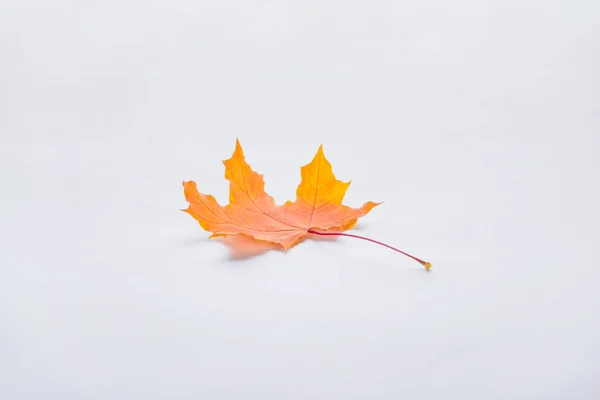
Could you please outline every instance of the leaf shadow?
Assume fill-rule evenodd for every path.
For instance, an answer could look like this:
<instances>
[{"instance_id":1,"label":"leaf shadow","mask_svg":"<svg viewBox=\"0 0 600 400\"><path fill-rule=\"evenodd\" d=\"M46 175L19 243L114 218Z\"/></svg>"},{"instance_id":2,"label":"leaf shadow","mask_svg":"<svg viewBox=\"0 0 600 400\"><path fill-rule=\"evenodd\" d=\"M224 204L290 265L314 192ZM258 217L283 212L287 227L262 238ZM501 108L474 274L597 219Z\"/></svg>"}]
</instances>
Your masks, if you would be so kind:
<instances>
[{"instance_id":1,"label":"leaf shadow","mask_svg":"<svg viewBox=\"0 0 600 400\"><path fill-rule=\"evenodd\" d=\"M244 235L231 235L224 237L216 237L212 239L221 243L229 249L229 253L228 260L233 261L239 261L244 260L258 256L272 250L281 250L280 246L264 241L260 241Z\"/></svg>"},{"instance_id":2,"label":"leaf shadow","mask_svg":"<svg viewBox=\"0 0 600 400\"><path fill-rule=\"evenodd\" d=\"M306 238L317 242L331 242L338 241L340 237L338 236L326 236L314 234L309 233Z\"/></svg>"},{"instance_id":3,"label":"leaf shadow","mask_svg":"<svg viewBox=\"0 0 600 400\"><path fill-rule=\"evenodd\" d=\"M234 234L234 235L211 237L189 237L181 241L179 244L184 247L192 246L200 244L204 244L210 241L216 241L228 248L229 252L227 260L232 261L242 261L262 255L270 251L284 251L280 245L264 241L257 240L252 237L241 234ZM341 236L325 236L309 233L301 242L308 240L312 240L316 242L338 242ZM356 224L351 230L361 230L365 229L365 224Z\"/></svg>"}]
</instances>

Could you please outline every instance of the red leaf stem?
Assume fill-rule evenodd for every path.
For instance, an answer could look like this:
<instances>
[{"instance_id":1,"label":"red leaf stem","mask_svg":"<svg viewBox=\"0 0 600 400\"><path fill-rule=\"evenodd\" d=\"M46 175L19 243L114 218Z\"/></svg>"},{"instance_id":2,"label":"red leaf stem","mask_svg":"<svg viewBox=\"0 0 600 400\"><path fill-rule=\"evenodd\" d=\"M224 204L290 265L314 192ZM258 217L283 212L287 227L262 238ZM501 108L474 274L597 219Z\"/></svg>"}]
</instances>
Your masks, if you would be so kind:
<instances>
[{"instance_id":1,"label":"red leaf stem","mask_svg":"<svg viewBox=\"0 0 600 400\"><path fill-rule=\"evenodd\" d=\"M432 263L424 261L401 250L389 245L373 239L357 235L344 233L340 232L320 232L310 229L309 228L308 233L324 236L342 236L356 238L371 242L388 248L400 253L418 262L426 268L426 270L430 270Z\"/></svg>"}]
</instances>

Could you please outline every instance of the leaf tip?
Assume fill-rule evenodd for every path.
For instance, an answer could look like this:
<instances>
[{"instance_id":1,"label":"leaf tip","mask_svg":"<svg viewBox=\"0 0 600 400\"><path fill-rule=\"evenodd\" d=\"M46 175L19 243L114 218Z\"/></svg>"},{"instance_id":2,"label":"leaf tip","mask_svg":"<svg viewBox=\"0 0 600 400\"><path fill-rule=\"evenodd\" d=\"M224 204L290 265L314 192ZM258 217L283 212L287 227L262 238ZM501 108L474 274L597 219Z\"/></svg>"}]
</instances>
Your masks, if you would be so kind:
<instances>
[{"instance_id":1,"label":"leaf tip","mask_svg":"<svg viewBox=\"0 0 600 400\"><path fill-rule=\"evenodd\" d=\"M238 139L236 137L236 142L235 149L230 159L222 161L225 163L226 161L243 160L245 159L244 153L241 145Z\"/></svg>"},{"instance_id":2,"label":"leaf tip","mask_svg":"<svg viewBox=\"0 0 600 400\"><path fill-rule=\"evenodd\" d=\"M323 145L322 142L319 146L319 147L317 151L317 155L325 156L324 155Z\"/></svg>"}]
</instances>

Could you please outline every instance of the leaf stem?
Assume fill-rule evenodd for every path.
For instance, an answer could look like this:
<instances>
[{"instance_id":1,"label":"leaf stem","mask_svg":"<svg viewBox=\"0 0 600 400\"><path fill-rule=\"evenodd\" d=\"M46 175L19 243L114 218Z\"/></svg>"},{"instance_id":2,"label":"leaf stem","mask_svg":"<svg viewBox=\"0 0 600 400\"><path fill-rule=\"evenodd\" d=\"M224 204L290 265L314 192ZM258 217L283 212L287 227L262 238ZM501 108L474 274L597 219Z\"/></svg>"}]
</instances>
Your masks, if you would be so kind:
<instances>
[{"instance_id":1,"label":"leaf stem","mask_svg":"<svg viewBox=\"0 0 600 400\"><path fill-rule=\"evenodd\" d=\"M315 234L323 236L342 236L356 238L371 242L388 248L400 253L418 262L426 268L426 270L430 270L432 263L424 261L401 250L394 247L373 239L357 235L344 233L340 232L322 232L316 231L312 229L309 229L308 232L309 233Z\"/></svg>"}]
</instances>

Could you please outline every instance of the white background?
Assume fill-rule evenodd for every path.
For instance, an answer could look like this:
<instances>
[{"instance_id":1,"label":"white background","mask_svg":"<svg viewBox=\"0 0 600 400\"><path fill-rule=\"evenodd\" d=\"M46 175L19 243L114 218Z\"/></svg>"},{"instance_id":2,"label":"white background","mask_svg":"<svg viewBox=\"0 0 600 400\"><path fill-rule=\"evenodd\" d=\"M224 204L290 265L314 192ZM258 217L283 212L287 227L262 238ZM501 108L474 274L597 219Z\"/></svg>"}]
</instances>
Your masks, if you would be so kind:
<instances>
[{"instance_id":1,"label":"white background","mask_svg":"<svg viewBox=\"0 0 600 400\"><path fill-rule=\"evenodd\" d=\"M1 1L0 11L0 399L16 399L600 399L600 266L598 262L600 187L600 8L597 1L222 1ZM321 142L339 180L353 180L345 200L354 207L368 200L386 202L364 217L355 232L399 247L434 263L430 273L408 258L368 242L346 238L331 242L306 241L286 253L271 252L246 260L231 260L227 246L213 240L186 214L181 181L195 179L201 191L228 199L221 160L230 157L238 136L252 167L265 175L266 189L281 203L294 197L302 166L310 161Z\"/></svg>"}]
</instances>

